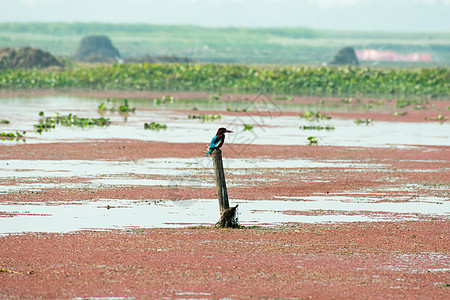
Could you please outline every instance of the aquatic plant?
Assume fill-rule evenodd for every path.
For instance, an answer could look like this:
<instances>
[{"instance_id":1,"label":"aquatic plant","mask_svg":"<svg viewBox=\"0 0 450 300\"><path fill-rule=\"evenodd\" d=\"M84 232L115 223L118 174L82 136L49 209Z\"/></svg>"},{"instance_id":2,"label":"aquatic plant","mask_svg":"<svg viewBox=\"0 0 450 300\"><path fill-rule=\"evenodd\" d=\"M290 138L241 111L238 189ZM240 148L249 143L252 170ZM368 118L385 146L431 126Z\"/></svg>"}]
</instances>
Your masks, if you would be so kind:
<instances>
[{"instance_id":1,"label":"aquatic plant","mask_svg":"<svg viewBox=\"0 0 450 300\"><path fill-rule=\"evenodd\" d=\"M292 101L293 99L293 97L289 96L275 96L270 99L275 100L279 100Z\"/></svg>"},{"instance_id":2,"label":"aquatic plant","mask_svg":"<svg viewBox=\"0 0 450 300\"><path fill-rule=\"evenodd\" d=\"M308 126L304 125L299 127L301 128L299 129L308 130L333 130L336 128L330 125L323 126L319 125L315 126Z\"/></svg>"},{"instance_id":3,"label":"aquatic plant","mask_svg":"<svg viewBox=\"0 0 450 300\"><path fill-rule=\"evenodd\" d=\"M135 108L134 107L132 108L129 106L128 99L122 99L124 100L124 104L119 106L119 111L123 113L131 112L135 112Z\"/></svg>"},{"instance_id":4,"label":"aquatic plant","mask_svg":"<svg viewBox=\"0 0 450 300\"><path fill-rule=\"evenodd\" d=\"M251 112L254 110L246 108L242 109L235 109L227 108L226 110L229 112Z\"/></svg>"},{"instance_id":5,"label":"aquatic plant","mask_svg":"<svg viewBox=\"0 0 450 300\"><path fill-rule=\"evenodd\" d=\"M365 124L366 126L368 125L372 125L373 120L369 118L365 118L367 119L358 119L353 122L358 125Z\"/></svg>"},{"instance_id":6,"label":"aquatic plant","mask_svg":"<svg viewBox=\"0 0 450 300\"><path fill-rule=\"evenodd\" d=\"M0 89L77 88L75 89L154 91L200 91L216 93L232 92L251 93L260 93L284 95L303 95L357 97L368 96L394 98L421 98L426 99L450 97L450 68L406 69L373 69L366 67L312 67L300 66L278 67L252 66L225 64L141 64L124 64L104 65L86 68L69 69L62 71L54 72L35 70L15 70L9 69L0 71Z\"/></svg>"},{"instance_id":7,"label":"aquatic plant","mask_svg":"<svg viewBox=\"0 0 450 300\"><path fill-rule=\"evenodd\" d=\"M60 115L59 113L55 113L53 117L44 117L44 112L40 112L38 116L43 117L39 121L39 123L34 125L37 131L40 135L43 131L47 131L50 129L54 129L58 125L69 127L72 126L84 127L103 126L109 126L111 123L110 119L102 117L98 118L81 118L76 115L72 114L64 115Z\"/></svg>"},{"instance_id":8,"label":"aquatic plant","mask_svg":"<svg viewBox=\"0 0 450 300\"><path fill-rule=\"evenodd\" d=\"M209 115L204 114L201 114L197 115L188 115L188 118L191 119L200 119L202 121L212 121L221 119L223 117L219 114Z\"/></svg>"},{"instance_id":9,"label":"aquatic plant","mask_svg":"<svg viewBox=\"0 0 450 300\"><path fill-rule=\"evenodd\" d=\"M319 112L316 112L308 111L303 114L304 115L300 114L300 117L305 119L306 120L310 121L327 120L331 119L331 117L323 114Z\"/></svg>"},{"instance_id":10,"label":"aquatic plant","mask_svg":"<svg viewBox=\"0 0 450 300\"><path fill-rule=\"evenodd\" d=\"M413 100L410 99L406 100L396 100L396 107L399 108L404 108L408 106L414 105L414 108L417 109L423 109L425 108L425 104L428 104L429 102L428 100L420 99L415 99Z\"/></svg>"},{"instance_id":11,"label":"aquatic plant","mask_svg":"<svg viewBox=\"0 0 450 300\"><path fill-rule=\"evenodd\" d=\"M1 120L0 119L0 124L10 124L10 121L5 119Z\"/></svg>"},{"instance_id":12,"label":"aquatic plant","mask_svg":"<svg viewBox=\"0 0 450 300\"><path fill-rule=\"evenodd\" d=\"M243 124L244 128L244 131L249 131L253 129L254 125L252 124Z\"/></svg>"},{"instance_id":13,"label":"aquatic plant","mask_svg":"<svg viewBox=\"0 0 450 300\"><path fill-rule=\"evenodd\" d=\"M159 105L165 103L173 103L174 101L174 97L169 95L167 95L160 98L157 98L153 99L154 106L155 105Z\"/></svg>"},{"instance_id":14,"label":"aquatic plant","mask_svg":"<svg viewBox=\"0 0 450 300\"><path fill-rule=\"evenodd\" d=\"M345 98L340 101L341 103L350 104L359 104L363 101L361 99L357 98Z\"/></svg>"},{"instance_id":15,"label":"aquatic plant","mask_svg":"<svg viewBox=\"0 0 450 300\"><path fill-rule=\"evenodd\" d=\"M98 107L98 110L101 111L107 111L108 110L105 103L101 103Z\"/></svg>"},{"instance_id":16,"label":"aquatic plant","mask_svg":"<svg viewBox=\"0 0 450 300\"><path fill-rule=\"evenodd\" d=\"M309 136L307 139L309 143L308 145L318 145L318 141L319 139L315 136Z\"/></svg>"},{"instance_id":17,"label":"aquatic plant","mask_svg":"<svg viewBox=\"0 0 450 300\"><path fill-rule=\"evenodd\" d=\"M129 104L128 99L125 98L121 99L114 99L108 98L107 101L108 104L104 103L102 103L97 107L99 111L103 112L105 111L109 111L113 112L118 111L122 113L124 113L135 112L135 108L130 107ZM123 103L124 104L120 105L117 109L115 103L119 100L123 100Z\"/></svg>"},{"instance_id":18,"label":"aquatic plant","mask_svg":"<svg viewBox=\"0 0 450 300\"><path fill-rule=\"evenodd\" d=\"M14 133L12 133L0 132L0 139L3 140L15 140L13 139L17 140L15 141L24 140L24 136L26 133L25 131L21 133L17 131Z\"/></svg>"},{"instance_id":19,"label":"aquatic plant","mask_svg":"<svg viewBox=\"0 0 450 300\"><path fill-rule=\"evenodd\" d=\"M144 123L144 129L157 130L163 129L167 129L167 125L166 124L162 124L154 122L150 122L152 123Z\"/></svg>"},{"instance_id":20,"label":"aquatic plant","mask_svg":"<svg viewBox=\"0 0 450 300\"><path fill-rule=\"evenodd\" d=\"M438 115L437 117L425 117L424 120L430 120L439 121L443 122L441 121L446 121L447 119L448 118L442 115Z\"/></svg>"},{"instance_id":21,"label":"aquatic plant","mask_svg":"<svg viewBox=\"0 0 450 300\"><path fill-rule=\"evenodd\" d=\"M220 93L215 94L209 95L209 99L212 100L220 100L222 96L222 94Z\"/></svg>"}]
</instances>

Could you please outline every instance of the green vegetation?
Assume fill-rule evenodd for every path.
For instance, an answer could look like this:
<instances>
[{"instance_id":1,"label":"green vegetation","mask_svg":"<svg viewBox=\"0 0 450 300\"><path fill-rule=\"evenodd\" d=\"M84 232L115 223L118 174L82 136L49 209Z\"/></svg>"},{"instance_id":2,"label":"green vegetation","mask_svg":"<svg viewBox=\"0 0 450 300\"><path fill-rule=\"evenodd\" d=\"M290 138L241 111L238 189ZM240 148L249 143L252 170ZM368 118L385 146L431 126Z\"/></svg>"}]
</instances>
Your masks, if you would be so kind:
<instances>
[{"instance_id":1,"label":"green vegetation","mask_svg":"<svg viewBox=\"0 0 450 300\"><path fill-rule=\"evenodd\" d=\"M169 95L165 96L164 96L158 99L158 98L153 99L154 105L158 106L159 105L169 103L173 103L174 101L174 97Z\"/></svg>"},{"instance_id":2,"label":"green vegetation","mask_svg":"<svg viewBox=\"0 0 450 300\"><path fill-rule=\"evenodd\" d=\"M122 65L118 64L110 66L100 66L55 72L32 70L8 70L0 71L0 89L70 88L104 90L131 90L140 91L144 90L185 91L217 91L299 95L316 95L339 96L355 95L393 97L419 97L423 98L450 97L450 68L423 69L417 70L384 70L361 67L274 67L270 68L238 65L188 64L171 64L167 65L153 64L140 64Z\"/></svg>"},{"instance_id":3,"label":"green vegetation","mask_svg":"<svg viewBox=\"0 0 450 300\"><path fill-rule=\"evenodd\" d=\"M280 100L291 101L294 99L290 96L275 96L270 99L275 100Z\"/></svg>"},{"instance_id":4,"label":"green vegetation","mask_svg":"<svg viewBox=\"0 0 450 300\"><path fill-rule=\"evenodd\" d=\"M135 112L135 108L132 108L129 106L128 99L123 99L124 103L117 108L116 109L115 103L117 99L112 99L108 98L107 100L107 104L103 103L102 103L98 106L98 110L101 111L109 111L113 112L118 111L122 113Z\"/></svg>"},{"instance_id":5,"label":"green vegetation","mask_svg":"<svg viewBox=\"0 0 450 300\"><path fill-rule=\"evenodd\" d=\"M371 125L373 124L373 120L369 118L365 118L367 119L358 119L353 122L358 125L365 124L367 127L367 125Z\"/></svg>"},{"instance_id":6,"label":"green vegetation","mask_svg":"<svg viewBox=\"0 0 450 300\"><path fill-rule=\"evenodd\" d=\"M254 125L252 124L243 124L244 128L244 131L249 131L253 129Z\"/></svg>"},{"instance_id":7,"label":"green vegetation","mask_svg":"<svg viewBox=\"0 0 450 300\"><path fill-rule=\"evenodd\" d=\"M218 120L222 118L222 116L218 114L210 115L202 114L198 114L200 115L188 115L188 118L191 119L200 119L202 121L211 121Z\"/></svg>"},{"instance_id":8,"label":"green vegetation","mask_svg":"<svg viewBox=\"0 0 450 300\"><path fill-rule=\"evenodd\" d=\"M135 108L131 108L128 103L128 100L126 99L124 99L124 104L119 106L119 111L123 113L134 112L135 112Z\"/></svg>"},{"instance_id":9,"label":"green vegetation","mask_svg":"<svg viewBox=\"0 0 450 300\"><path fill-rule=\"evenodd\" d=\"M222 96L222 94L220 93L216 94L213 94L209 96L209 99L212 100L220 100Z\"/></svg>"},{"instance_id":10,"label":"green vegetation","mask_svg":"<svg viewBox=\"0 0 450 300\"><path fill-rule=\"evenodd\" d=\"M0 119L0 124L4 124L7 125L5 124L10 124L10 121L5 119L1 120Z\"/></svg>"},{"instance_id":11,"label":"green vegetation","mask_svg":"<svg viewBox=\"0 0 450 300\"><path fill-rule=\"evenodd\" d=\"M412 106L416 109L424 109L426 104L428 104L428 100L424 99L416 99L410 100L412 99L405 100L397 100L396 103L396 107L399 108L403 108L408 106Z\"/></svg>"},{"instance_id":12,"label":"green vegetation","mask_svg":"<svg viewBox=\"0 0 450 300\"><path fill-rule=\"evenodd\" d=\"M441 121L446 121L447 119L448 118L442 115L438 115L437 117L425 117L424 120L430 120L439 121L443 122Z\"/></svg>"},{"instance_id":13,"label":"green vegetation","mask_svg":"<svg viewBox=\"0 0 450 300\"><path fill-rule=\"evenodd\" d=\"M331 125L321 126L320 125L314 126L308 126L304 125L299 127L301 128L299 129L308 130L333 130L336 128L332 126Z\"/></svg>"},{"instance_id":14,"label":"green vegetation","mask_svg":"<svg viewBox=\"0 0 450 300\"><path fill-rule=\"evenodd\" d=\"M251 112L254 110L246 108L240 109L235 109L227 108L226 110L229 112Z\"/></svg>"},{"instance_id":15,"label":"green vegetation","mask_svg":"<svg viewBox=\"0 0 450 300\"><path fill-rule=\"evenodd\" d=\"M306 111L303 115L300 115L300 117L306 119L304 120L312 121L327 120L331 119L331 117L323 114L319 112Z\"/></svg>"},{"instance_id":16,"label":"green vegetation","mask_svg":"<svg viewBox=\"0 0 450 300\"><path fill-rule=\"evenodd\" d=\"M314 136L311 136L307 138L308 142L309 142L308 145L318 145L318 138Z\"/></svg>"},{"instance_id":17,"label":"green vegetation","mask_svg":"<svg viewBox=\"0 0 450 300\"><path fill-rule=\"evenodd\" d=\"M111 123L110 119L101 117L99 118L81 118L76 115L71 114L67 115L61 115L56 112L54 117L44 117L44 112L40 112L38 116L43 117L39 121L39 123L34 125L37 131L40 135L43 131L47 131L50 129L54 129L58 125L69 127L74 126L82 127L105 126L109 126Z\"/></svg>"},{"instance_id":18,"label":"green vegetation","mask_svg":"<svg viewBox=\"0 0 450 300\"><path fill-rule=\"evenodd\" d=\"M157 130L163 129L167 129L167 125L166 124L162 124L154 122L150 122L152 123L144 123L144 129Z\"/></svg>"},{"instance_id":19,"label":"green vegetation","mask_svg":"<svg viewBox=\"0 0 450 300\"><path fill-rule=\"evenodd\" d=\"M3 140L15 140L13 139L17 140L15 141L24 140L24 136L26 133L25 131L21 133L17 131L14 133L12 133L0 132L0 139Z\"/></svg>"},{"instance_id":20,"label":"green vegetation","mask_svg":"<svg viewBox=\"0 0 450 300\"><path fill-rule=\"evenodd\" d=\"M363 101L361 99L347 98L343 99L342 98L341 102L347 104L359 104Z\"/></svg>"}]
</instances>

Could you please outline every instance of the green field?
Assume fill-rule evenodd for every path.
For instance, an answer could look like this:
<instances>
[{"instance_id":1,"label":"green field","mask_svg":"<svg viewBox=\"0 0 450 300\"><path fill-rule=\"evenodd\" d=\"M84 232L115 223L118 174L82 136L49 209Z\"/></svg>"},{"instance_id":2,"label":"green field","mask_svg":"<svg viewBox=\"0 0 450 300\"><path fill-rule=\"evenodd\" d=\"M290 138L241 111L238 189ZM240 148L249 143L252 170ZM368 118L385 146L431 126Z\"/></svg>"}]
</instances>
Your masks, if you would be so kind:
<instances>
[{"instance_id":1,"label":"green field","mask_svg":"<svg viewBox=\"0 0 450 300\"><path fill-rule=\"evenodd\" d=\"M166 55L188 57L203 62L250 64L300 64L314 66L331 61L339 49L346 46L351 46L357 49L393 50L403 54L415 52L429 52L433 59L433 63L401 63L381 62L376 66L387 67L423 67L450 66L450 32L438 33L403 33L369 32L327 31L301 28L207 28L196 26L171 26L140 24L65 23L0 23L0 47L22 47L29 46L42 49L58 56L70 56L74 54L82 38L88 35L108 35L123 57L148 55L155 56L162 56Z\"/></svg>"}]
</instances>

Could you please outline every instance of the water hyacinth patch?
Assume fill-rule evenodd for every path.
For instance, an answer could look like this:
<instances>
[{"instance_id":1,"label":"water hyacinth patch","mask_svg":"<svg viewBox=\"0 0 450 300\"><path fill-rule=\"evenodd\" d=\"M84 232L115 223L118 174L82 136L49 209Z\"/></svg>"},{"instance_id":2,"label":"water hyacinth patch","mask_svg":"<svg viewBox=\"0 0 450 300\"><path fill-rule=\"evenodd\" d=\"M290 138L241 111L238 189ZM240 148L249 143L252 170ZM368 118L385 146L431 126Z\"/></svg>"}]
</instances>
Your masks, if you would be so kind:
<instances>
[{"instance_id":1,"label":"water hyacinth patch","mask_svg":"<svg viewBox=\"0 0 450 300\"><path fill-rule=\"evenodd\" d=\"M0 135L0 139L3 140L13 140L15 139L17 141L21 140L25 140L24 136L26 133L25 131L21 133L17 131L15 133L11 133L1 132Z\"/></svg>"},{"instance_id":2,"label":"water hyacinth patch","mask_svg":"<svg viewBox=\"0 0 450 300\"><path fill-rule=\"evenodd\" d=\"M153 99L153 101L154 105L158 106L159 105L167 103L173 103L174 101L174 97L169 95L167 95L160 98L157 98Z\"/></svg>"},{"instance_id":3,"label":"water hyacinth patch","mask_svg":"<svg viewBox=\"0 0 450 300\"><path fill-rule=\"evenodd\" d=\"M188 118L191 119L200 119L202 121L211 121L218 120L222 118L222 116L218 114L210 115L202 114L198 114L200 115L188 115Z\"/></svg>"},{"instance_id":4,"label":"water hyacinth patch","mask_svg":"<svg viewBox=\"0 0 450 300\"><path fill-rule=\"evenodd\" d=\"M319 140L318 138L314 136L311 136L307 138L308 142L309 142L308 145L318 145L318 140Z\"/></svg>"},{"instance_id":5,"label":"water hyacinth patch","mask_svg":"<svg viewBox=\"0 0 450 300\"><path fill-rule=\"evenodd\" d=\"M438 115L437 117L425 117L424 120L428 120L437 121L445 122L448 118L442 115Z\"/></svg>"},{"instance_id":6,"label":"water hyacinth patch","mask_svg":"<svg viewBox=\"0 0 450 300\"><path fill-rule=\"evenodd\" d=\"M166 124L162 124L154 122L150 122L152 123L144 123L144 129L157 130L163 129L167 129L167 125Z\"/></svg>"},{"instance_id":7,"label":"water hyacinth patch","mask_svg":"<svg viewBox=\"0 0 450 300\"><path fill-rule=\"evenodd\" d=\"M306 119L304 120L312 121L327 120L331 119L331 117L326 115L319 112L306 111L303 115L300 115L300 117Z\"/></svg>"},{"instance_id":8,"label":"water hyacinth patch","mask_svg":"<svg viewBox=\"0 0 450 300\"><path fill-rule=\"evenodd\" d=\"M254 125L252 124L243 124L244 128L244 131L249 131L253 129Z\"/></svg>"},{"instance_id":9,"label":"water hyacinth patch","mask_svg":"<svg viewBox=\"0 0 450 300\"><path fill-rule=\"evenodd\" d=\"M315 126L308 126L304 125L299 127L301 128L299 129L308 130L333 130L336 128L330 125L323 126L319 125Z\"/></svg>"},{"instance_id":10,"label":"water hyacinth patch","mask_svg":"<svg viewBox=\"0 0 450 300\"><path fill-rule=\"evenodd\" d=\"M367 119L358 119L353 122L358 125L365 124L366 126L368 125L372 125L373 120L369 118L365 118Z\"/></svg>"},{"instance_id":11,"label":"water hyacinth patch","mask_svg":"<svg viewBox=\"0 0 450 300\"><path fill-rule=\"evenodd\" d=\"M110 119L102 117L98 118L82 118L72 114L66 115L60 115L59 113L55 113L54 117L47 117L39 119L39 123L34 125L37 131L40 135L43 131L47 131L54 128L58 125L69 127L72 126L84 127L103 126L109 126L111 123ZM40 112L38 116L44 117L44 112Z\"/></svg>"},{"instance_id":12,"label":"water hyacinth patch","mask_svg":"<svg viewBox=\"0 0 450 300\"><path fill-rule=\"evenodd\" d=\"M227 108L226 110L229 112L251 112L254 110L246 108L241 109L237 109Z\"/></svg>"},{"instance_id":13,"label":"water hyacinth patch","mask_svg":"<svg viewBox=\"0 0 450 300\"><path fill-rule=\"evenodd\" d=\"M311 67L303 66L273 67L217 64L142 64L124 64L104 65L88 68L71 69L57 72L34 70L1 70L0 75L0 89L12 89L69 88L103 90L166 91L201 91L217 93L231 92L276 94L281 95L305 95L349 97L374 96L383 96L391 98L422 97L429 99L441 97L450 98L450 68L434 68L413 70L407 69L373 69L366 67Z\"/></svg>"},{"instance_id":14,"label":"water hyacinth patch","mask_svg":"<svg viewBox=\"0 0 450 300\"><path fill-rule=\"evenodd\" d=\"M101 112L109 111L112 112L118 111L122 113L136 112L134 107L130 107L129 104L128 99L124 98L125 99L114 99L108 98L106 103L102 103L98 106L98 110ZM123 104L121 105L117 108L116 107L115 102L116 104L117 100L123 100Z\"/></svg>"}]
</instances>

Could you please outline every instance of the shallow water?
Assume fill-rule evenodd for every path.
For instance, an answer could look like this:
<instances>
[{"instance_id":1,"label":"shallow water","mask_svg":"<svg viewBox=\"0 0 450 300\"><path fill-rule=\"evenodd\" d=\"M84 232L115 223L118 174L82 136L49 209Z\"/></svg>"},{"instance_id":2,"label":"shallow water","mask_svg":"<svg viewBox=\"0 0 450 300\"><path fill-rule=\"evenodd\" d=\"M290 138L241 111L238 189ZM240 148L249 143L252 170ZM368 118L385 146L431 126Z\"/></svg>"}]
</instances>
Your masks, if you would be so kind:
<instances>
[{"instance_id":1,"label":"shallow water","mask_svg":"<svg viewBox=\"0 0 450 300\"><path fill-rule=\"evenodd\" d=\"M81 188L86 187L93 189L108 186L112 187L123 186L175 186L208 187L214 186L213 175L212 159L203 157L197 158L163 158L145 159L134 161L101 161L79 160L0 160L0 179L7 180L21 179L23 181L13 185L0 182L0 194L21 191L36 191L51 188ZM385 166L381 164L356 163L347 161L315 161L303 159L270 159L258 158L252 159L224 158L224 164L228 174L242 175L268 169L299 170L314 168L345 168L378 170ZM79 178L83 178L83 183L66 183L62 185L58 183L40 183L43 179L62 178ZM143 178L139 176L172 176L168 179L159 178L157 179ZM228 183L230 187L238 185L243 183ZM209 178L204 178L207 174Z\"/></svg>"},{"instance_id":2,"label":"shallow water","mask_svg":"<svg viewBox=\"0 0 450 300\"><path fill-rule=\"evenodd\" d=\"M126 200L104 199L99 201L70 203L63 205L47 203L43 204L28 203L19 205L0 204L0 212L14 214L14 216L6 216L0 217L0 235L28 232L67 232L91 229L101 230L114 229L125 229L129 227L150 228L172 228L201 225L213 225L219 218L219 207L216 199L199 199L180 201L149 202ZM357 205L338 201L321 200L317 201L256 201L232 200L231 205L239 204L239 220L242 225L253 225L276 226L294 222L311 223L336 222L356 222L389 221L403 219L415 219L414 213L424 214L429 216L446 215L450 212L450 203L432 206L421 203L361 203ZM331 214L304 215L300 214L296 215L291 212L309 212L313 210L331 210L336 211ZM345 214L342 212L355 212L357 211L371 212L371 214ZM395 213L407 213L403 216L384 214L388 212Z\"/></svg>"},{"instance_id":3,"label":"shallow water","mask_svg":"<svg viewBox=\"0 0 450 300\"><path fill-rule=\"evenodd\" d=\"M320 145L371 147L380 147L422 145L448 145L450 138L449 124L434 122L407 123L403 122L380 122L374 121L372 125L356 125L353 120L334 119L317 122L310 122L298 117L283 116L283 111L302 111L315 109L310 107L302 109L296 106L291 107L287 104L282 107L261 107L258 111L273 111L270 116L261 117L246 113L239 116L224 116L221 120L206 122L188 118L187 114L176 109L198 107L202 109L213 109L224 110L224 102L217 102L196 100L177 102L177 105L154 106L152 101L131 101L131 105L136 105L136 113L132 113L127 116L109 112L104 115L114 122L110 127L83 128L58 126L49 132L44 132L40 135L34 131L33 125L38 123L40 111L44 111L46 116L50 116L57 112L64 114L74 113L81 117L100 117L96 107L105 99L97 99L66 97L43 97L39 98L20 98L0 99L1 106L0 119L8 119L12 124L1 126L4 132L26 131L26 143L38 143L115 139L123 138L150 141L179 142L181 132L185 142L208 143L212 132L216 131L218 127L224 126L234 131L227 139L228 144L250 144L297 145L308 145L307 136L317 136ZM169 128L159 131L145 130L143 123L155 122L166 124ZM302 130L298 128L304 125L334 126L336 130ZM245 132L243 124L254 124L253 130ZM0 141L3 145L11 145L17 142ZM231 103L235 105L247 105L244 103ZM325 111L320 107L316 107L316 111L320 110Z\"/></svg>"},{"instance_id":4,"label":"shallow water","mask_svg":"<svg viewBox=\"0 0 450 300\"><path fill-rule=\"evenodd\" d=\"M224 116L220 121L204 122L188 119L186 114L176 109L192 108L193 104L202 109L225 109L222 102L184 101L178 105L165 105L155 108L151 102L136 101L137 112L126 117L117 113L105 115L113 120L113 124L105 128L87 128L60 127L40 135L34 132L33 124L38 123L38 111L45 111L47 116L57 111L63 114L74 113L82 117L99 117L97 106L105 100L65 97L26 98L0 99L1 106L0 119L8 119L12 124L2 126L1 131L27 131L27 143L67 142L121 138L171 142L179 142L180 131L188 142L209 143L210 135L220 126L225 126L237 133L227 136L227 144L252 144L305 145L307 136L317 136L320 144L365 147L402 147L414 145L448 145L450 132L448 124L430 123L375 122L369 126L354 124L353 120L334 119L320 122L309 122L296 117L283 116L282 111L267 117L256 117L246 113L239 117ZM132 187L137 186L214 187L212 161L200 154L198 158L183 159L177 158L146 159L134 161L34 160L0 160L0 196L8 193L38 191L46 189ZM103 199L99 201L85 201L61 203L24 203L19 205L11 203L0 203L0 234L28 232L67 232L86 229L106 229L134 227L150 228L157 227L179 227L205 224L213 225L219 217L217 200L200 199L162 202ZM306 197L282 197L278 200L256 201L231 200L232 205L239 204L241 224L273 226L294 222L318 223L323 222L345 222L414 219L416 215L448 217L450 210L450 200L436 197L424 197L390 196L381 191L369 191L350 197L343 195L313 195ZM390 167L382 164L360 163L342 160L270 159L260 158L251 159L225 158L224 165L228 174L239 175L262 173L268 170L281 170L285 172L296 172L307 169L316 170L323 168L351 168L358 171L385 172ZM300 131L299 125L334 125L334 131ZM144 130L143 122L154 122L168 124L168 129L159 131ZM71 178L82 178L81 183L65 182L61 184L57 181ZM256 125L252 131L243 131L243 123ZM420 190L420 185L402 189L404 195L409 191ZM227 185L231 187L241 184L238 180L231 180ZM14 141L0 141L1 145L16 145ZM422 170L407 170L415 173Z\"/></svg>"}]
</instances>

